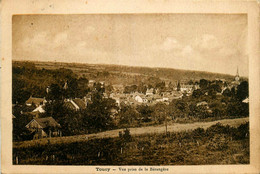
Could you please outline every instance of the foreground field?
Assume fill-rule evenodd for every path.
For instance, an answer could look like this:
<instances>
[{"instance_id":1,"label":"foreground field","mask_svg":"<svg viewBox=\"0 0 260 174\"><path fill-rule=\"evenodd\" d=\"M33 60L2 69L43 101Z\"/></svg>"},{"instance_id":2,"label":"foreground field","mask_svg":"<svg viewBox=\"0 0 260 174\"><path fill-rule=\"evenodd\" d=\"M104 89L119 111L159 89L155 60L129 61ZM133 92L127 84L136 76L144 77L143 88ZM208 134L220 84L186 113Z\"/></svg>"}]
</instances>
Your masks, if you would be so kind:
<instances>
[{"instance_id":1,"label":"foreground field","mask_svg":"<svg viewBox=\"0 0 260 174\"><path fill-rule=\"evenodd\" d=\"M52 144L63 143L69 143L87 141L91 139L100 138L110 138L117 137L119 132L119 131L123 131L123 129L119 129L115 130L108 131L92 134L82 135L63 137L46 138L44 139L35 140L19 142L14 142L13 146L16 147L27 147L41 145L45 145L48 143ZM233 127L237 127L243 123L249 121L249 120L248 116L247 118L227 119L209 122L201 122L186 124L177 124L179 123L172 124L167 127L168 132L177 132L193 130L197 128L201 128L206 129L213 125L217 123L220 123L224 125L229 125ZM131 135L140 135L150 133L164 133L165 131L165 127L164 125L160 125L158 126L152 126L136 128L130 128Z\"/></svg>"},{"instance_id":2,"label":"foreground field","mask_svg":"<svg viewBox=\"0 0 260 174\"><path fill-rule=\"evenodd\" d=\"M154 133L132 136L126 133L119 137L94 139L82 142L78 142L40 145L29 147L17 147L13 148L13 164L20 164L59 165L186 165L219 164L249 164L249 126L248 122L236 128L228 126L224 126L218 123L206 129L198 128L194 130L168 133L167 135L160 133Z\"/></svg>"}]
</instances>

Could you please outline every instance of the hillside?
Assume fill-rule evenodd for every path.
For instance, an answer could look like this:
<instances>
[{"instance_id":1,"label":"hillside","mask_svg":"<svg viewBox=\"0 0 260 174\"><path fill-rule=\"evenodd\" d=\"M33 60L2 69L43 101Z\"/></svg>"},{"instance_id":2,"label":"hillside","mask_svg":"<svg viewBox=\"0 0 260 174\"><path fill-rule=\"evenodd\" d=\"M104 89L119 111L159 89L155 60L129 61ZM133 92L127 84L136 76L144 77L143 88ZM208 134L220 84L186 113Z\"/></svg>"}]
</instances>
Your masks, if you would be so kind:
<instances>
[{"instance_id":1,"label":"hillside","mask_svg":"<svg viewBox=\"0 0 260 174\"><path fill-rule=\"evenodd\" d=\"M35 61L34 63L36 67L40 68L49 69L53 69L64 68L71 69L75 73L80 76L84 76L89 79L101 80L113 84L120 84L124 85L131 84L135 84L140 82L144 82L150 77L156 77L167 82L172 81L176 81L180 80L187 81L191 80L195 81L199 81L201 79L215 80L217 78L221 79L225 79L230 82L234 77L230 75L224 74L215 73L199 71L183 70L178 69L162 68L137 67L117 65L91 64L73 63L51 62L45 62ZM13 64L18 64L22 63L22 61L14 61Z\"/></svg>"}]
</instances>

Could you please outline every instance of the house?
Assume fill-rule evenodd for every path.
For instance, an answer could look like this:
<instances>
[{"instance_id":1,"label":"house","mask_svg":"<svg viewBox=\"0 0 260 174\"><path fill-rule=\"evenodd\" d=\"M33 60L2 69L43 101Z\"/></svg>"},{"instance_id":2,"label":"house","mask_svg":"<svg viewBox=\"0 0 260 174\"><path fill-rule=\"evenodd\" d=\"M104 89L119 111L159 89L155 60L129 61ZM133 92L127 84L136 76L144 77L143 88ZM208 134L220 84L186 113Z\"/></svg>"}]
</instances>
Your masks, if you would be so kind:
<instances>
[{"instance_id":1,"label":"house","mask_svg":"<svg viewBox=\"0 0 260 174\"><path fill-rule=\"evenodd\" d=\"M208 104L206 101L202 101L202 102L197 103L196 107L197 105L197 107L200 106L206 106L207 108Z\"/></svg>"},{"instance_id":2,"label":"house","mask_svg":"<svg viewBox=\"0 0 260 174\"><path fill-rule=\"evenodd\" d=\"M118 97L112 96L114 97L110 97L115 100L118 106L120 106L120 98Z\"/></svg>"},{"instance_id":3,"label":"house","mask_svg":"<svg viewBox=\"0 0 260 174\"><path fill-rule=\"evenodd\" d=\"M154 93L153 94L154 90L152 87L151 89L147 89L146 93L147 97L149 95L153 95Z\"/></svg>"},{"instance_id":4,"label":"house","mask_svg":"<svg viewBox=\"0 0 260 174\"><path fill-rule=\"evenodd\" d=\"M183 96L183 94L179 91L173 91L173 93L171 99L181 99Z\"/></svg>"},{"instance_id":5,"label":"house","mask_svg":"<svg viewBox=\"0 0 260 174\"><path fill-rule=\"evenodd\" d=\"M37 98L30 96L30 98L24 103L28 106L32 106L34 103L38 108L38 106L43 105L48 102L44 99L46 98Z\"/></svg>"},{"instance_id":6,"label":"house","mask_svg":"<svg viewBox=\"0 0 260 174\"><path fill-rule=\"evenodd\" d=\"M75 99L69 99L65 100L65 105L64 103L65 107L66 107L70 109L78 111L78 110L85 109L87 105L86 101L85 103L84 100L77 98Z\"/></svg>"},{"instance_id":7,"label":"house","mask_svg":"<svg viewBox=\"0 0 260 174\"><path fill-rule=\"evenodd\" d=\"M37 112L38 113L45 113L45 110L43 109L43 105L41 105L39 106L32 111L32 112L36 112L35 113Z\"/></svg>"},{"instance_id":8,"label":"house","mask_svg":"<svg viewBox=\"0 0 260 174\"><path fill-rule=\"evenodd\" d=\"M35 118L30 121L25 127L30 131L31 131L33 135L33 139L38 139L42 138L51 137L62 136L62 133L60 129L61 128L60 124L55 121L54 118L50 117L46 117L44 118Z\"/></svg>"},{"instance_id":9,"label":"house","mask_svg":"<svg viewBox=\"0 0 260 174\"><path fill-rule=\"evenodd\" d=\"M163 102L163 99L162 98L158 98L157 97L156 102Z\"/></svg>"},{"instance_id":10,"label":"house","mask_svg":"<svg viewBox=\"0 0 260 174\"><path fill-rule=\"evenodd\" d=\"M92 94L90 93L88 93L84 98L84 100L86 103L91 101L92 100L91 97L92 99Z\"/></svg>"},{"instance_id":11,"label":"house","mask_svg":"<svg viewBox=\"0 0 260 174\"><path fill-rule=\"evenodd\" d=\"M141 103L143 103L143 99L138 95L137 96L136 95L134 99L138 102Z\"/></svg>"},{"instance_id":12,"label":"house","mask_svg":"<svg viewBox=\"0 0 260 174\"><path fill-rule=\"evenodd\" d=\"M85 109L87 105L87 103L83 100L79 98L75 98L74 100L73 98L74 103L76 103L80 109Z\"/></svg>"},{"instance_id":13,"label":"house","mask_svg":"<svg viewBox=\"0 0 260 174\"><path fill-rule=\"evenodd\" d=\"M89 86L88 84L89 87L93 87L96 82L95 80L89 80L89 84L88 82Z\"/></svg>"},{"instance_id":14,"label":"house","mask_svg":"<svg viewBox=\"0 0 260 174\"><path fill-rule=\"evenodd\" d=\"M169 98L165 97L164 97L161 99L165 102L169 101Z\"/></svg>"},{"instance_id":15,"label":"house","mask_svg":"<svg viewBox=\"0 0 260 174\"><path fill-rule=\"evenodd\" d=\"M101 85L101 87L105 87L105 81L101 81L99 82Z\"/></svg>"},{"instance_id":16,"label":"house","mask_svg":"<svg viewBox=\"0 0 260 174\"><path fill-rule=\"evenodd\" d=\"M38 118L39 116L39 114L45 113L45 110L43 109L43 105L41 105L36 108L31 112L28 113L34 116L32 117L34 117Z\"/></svg>"},{"instance_id":17,"label":"house","mask_svg":"<svg viewBox=\"0 0 260 174\"><path fill-rule=\"evenodd\" d=\"M191 93L193 89L193 85L186 84L182 84L180 90L182 92L186 92Z\"/></svg>"}]
</instances>

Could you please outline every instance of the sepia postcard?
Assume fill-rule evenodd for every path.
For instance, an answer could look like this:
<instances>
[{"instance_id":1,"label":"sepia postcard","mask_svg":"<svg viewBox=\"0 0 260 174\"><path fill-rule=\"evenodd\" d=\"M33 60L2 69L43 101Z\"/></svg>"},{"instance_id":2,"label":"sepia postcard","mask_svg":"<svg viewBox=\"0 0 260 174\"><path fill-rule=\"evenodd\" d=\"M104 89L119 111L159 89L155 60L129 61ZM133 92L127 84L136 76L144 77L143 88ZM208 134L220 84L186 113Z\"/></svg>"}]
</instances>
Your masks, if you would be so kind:
<instances>
[{"instance_id":1,"label":"sepia postcard","mask_svg":"<svg viewBox=\"0 0 260 174\"><path fill-rule=\"evenodd\" d=\"M121 1L103 0L52 0L46 1L34 0L11 1L3 0L1 4L1 173L150 173L260 173L260 141L259 94L260 89L259 28L259 6L257 1L182 1L160 0Z\"/></svg>"}]
</instances>

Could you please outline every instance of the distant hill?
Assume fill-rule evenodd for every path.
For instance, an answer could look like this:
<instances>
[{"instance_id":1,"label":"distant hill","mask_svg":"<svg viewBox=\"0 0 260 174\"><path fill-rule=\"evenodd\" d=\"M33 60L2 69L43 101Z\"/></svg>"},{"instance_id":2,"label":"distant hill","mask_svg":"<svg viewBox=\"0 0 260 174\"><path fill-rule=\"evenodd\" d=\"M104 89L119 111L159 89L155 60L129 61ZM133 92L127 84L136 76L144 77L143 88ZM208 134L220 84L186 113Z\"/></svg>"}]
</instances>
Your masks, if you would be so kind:
<instances>
[{"instance_id":1,"label":"distant hill","mask_svg":"<svg viewBox=\"0 0 260 174\"><path fill-rule=\"evenodd\" d=\"M98 64L68 63L58 62L52 62L30 61L26 61L34 63L37 68L52 69L64 68L71 69L75 73L80 76L84 76L89 79L101 80L113 84L132 84L146 81L150 77L156 77L167 82L174 81L187 81L191 80L194 81L198 81L201 79L213 80L217 79L224 79L231 82L234 78L234 76L225 74L215 73L200 71L182 70L178 69L164 68L135 67L131 66L116 65ZM25 61L13 61L14 64L20 64Z\"/></svg>"}]
</instances>

